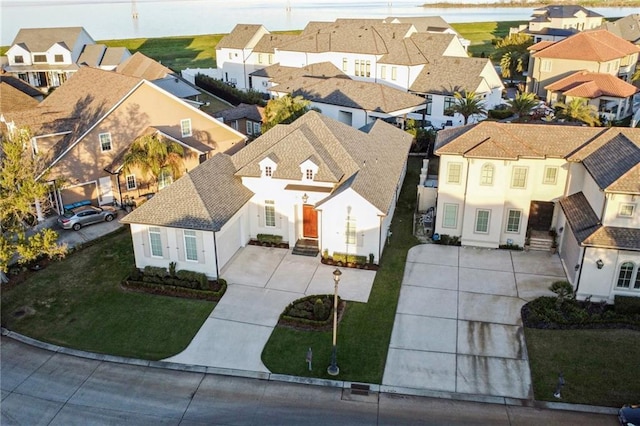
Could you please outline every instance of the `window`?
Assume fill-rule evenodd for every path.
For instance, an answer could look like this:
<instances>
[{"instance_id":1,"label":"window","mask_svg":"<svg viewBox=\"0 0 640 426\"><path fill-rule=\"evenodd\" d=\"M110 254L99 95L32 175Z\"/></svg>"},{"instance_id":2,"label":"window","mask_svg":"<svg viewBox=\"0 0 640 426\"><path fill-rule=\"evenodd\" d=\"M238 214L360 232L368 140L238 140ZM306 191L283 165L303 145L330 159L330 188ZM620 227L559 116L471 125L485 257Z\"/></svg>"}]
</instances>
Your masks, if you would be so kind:
<instances>
[{"instance_id":1,"label":"window","mask_svg":"<svg viewBox=\"0 0 640 426\"><path fill-rule=\"evenodd\" d=\"M489 227L490 210L480 209L476 210L475 231L477 233L488 233Z\"/></svg>"},{"instance_id":2,"label":"window","mask_svg":"<svg viewBox=\"0 0 640 426\"><path fill-rule=\"evenodd\" d=\"M348 62L347 58L343 58L342 63L342 71L346 72L348 69Z\"/></svg>"},{"instance_id":3,"label":"window","mask_svg":"<svg viewBox=\"0 0 640 426\"><path fill-rule=\"evenodd\" d=\"M444 204L444 210L442 226L445 228L456 228L457 226L458 204Z\"/></svg>"},{"instance_id":4,"label":"window","mask_svg":"<svg viewBox=\"0 0 640 426\"><path fill-rule=\"evenodd\" d=\"M360 74L360 62L359 60L355 60L355 76L359 76Z\"/></svg>"},{"instance_id":5,"label":"window","mask_svg":"<svg viewBox=\"0 0 640 426\"><path fill-rule=\"evenodd\" d=\"M617 287L624 288L630 288L631 281L633 273L634 268L634 264L631 262L624 262L620 267L619 275L617 283ZM640 288L640 284L637 278L634 288Z\"/></svg>"},{"instance_id":6,"label":"window","mask_svg":"<svg viewBox=\"0 0 640 426\"><path fill-rule=\"evenodd\" d=\"M483 185L493 185L494 175L494 166L491 164L484 164L481 170L481 175L480 184Z\"/></svg>"},{"instance_id":7,"label":"window","mask_svg":"<svg viewBox=\"0 0 640 426\"><path fill-rule=\"evenodd\" d=\"M268 63L271 64L273 63L273 54L269 54L268 57Z\"/></svg>"},{"instance_id":8,"label":"window","mask_svg":"<svg viewBox=\"0 0 640 426\"><path fill-rule=\"evenodd\" d=\"M635 204L621 204L619 209L618 216L621 217L628 218L633 217L635 209Z\"/></svg>"},{"instance_id":9,"label":"window","mask_svg":"<svg viewBox=\"0 0 640 426\"><path fill-rule=\"evenodd\" d=\"M345 239L346 244L356 244L357 240L356 233L356 221L354 217L352 216L347 216L346 222Z\"/></svg>"},{"instance_id":10,"label":"window","mask_svg":"<svg viewBox=\"0 0 640 426\"><path fill-rule=\"evenodd\" d=\"M230 51L228 55L230 60L231 58L232 60L232 54Z\"/></svg>"},{"instance_id":11,"label":"window","mask_svg":"<svg viewBox=\"0 0 640 426\"><path fill-rule=\"evenodd\" d=\"M65 62L64 61L64 56L61 54L58 54L54 55L54 62L59 63Z\"/></svg>"},{"instance_id":12,"label":"window","mask_svg":"<svg viewBox=\"0 0 640 426\"><path fill-rule=\"evenodd\" d=\"M181 131L182 137L185 137L192 136L191 119L182 119L180 123L181 127Z\"/></svg>"},{"instance_id":13,"label":"window","mask_svg":"<svg viewBox=\"0 0 640 426\"><path fill-rule=\"evenodd\" d=\"M366 61L366 77L370 77L371 75L371 63L368 59L368 61Z\"/></svg>"},{"instance_id":14,"label":"window","mask_svg":"<svg viewBox=\"0 0 640 426\"><path fill-rule=\"evenodd\" d=\"M263 63L263 57L262 53L259 53L258 56L258 63L261 64Z\"/></svg>"},{"instance_id":15,"label":"window","mask_svg":"<svg viewBox=\"0 0 640 426\"><path fill-rule=\"evenodd\" d=\"M394 82L397 78L397 66L396 68L395 66L391 68L391 78Z\"/></svg>"},{"instance_id":16,"label":"window","mask_svg":"<svg viewBox=\"0 0 640 426\"><path fill-rule=\"evenodd\" d=\"M248 135L253 135L253 126L251 121L247 120L246 123L246 131Z\"/></svg>"},{"instance_id":17,"label":"window","mask_svg":"<svg viewBox=\"0 0 640 426\"><path fill-rule=\"evenodd\" d=\"M136 180L135 175L127 175L126 178L126 186L127 190L133 190L137 188Z\"/></svg>"},{"instance_id":18,"label":"window","mask_svg":"<svg viewBox=\"0 0 640 426\"><path fill-rule=\"evenodd\" d=\"M38 54L33 56L34 59L33 59L35 63L46 63L47 61L46 55Z\"/></svg>"},{"instance_id":19,"label":"window","mask_svg":"<svg viewBox=\"0 0 640 426\"><path fill-rule=\"evenodd\" d=\"M264 173L265 176L268 177L272 177L272 173L273 171L271 166L265 166Z\"/></svg>"},{"instance_id":20,"label":"window","mask_svg":"<svg viewBox=\"0 0 640 426\"><path fill-rule=\"evenodd\" d=\"M265 226L270 227L275 227L276 224L275 219L275 202L272 200L266 200L265 203Z\"/></svg>"},{"instance_id":21,"label":"window","mask_svg":"<svg viewBox=\"0 0 640 426\"><path fill-rule=\"evenodd\" d=\"M196 238L196 231L190 230L183 230L184 235L185 257L187 261L198 261L197 245Z\"/></svg>"},{"instance_id":22,"label":"window","mask_svg":"<svg viewBox=\"0 0 640 426\"><path fill-rule=\"evenodd\" d=\"M521 212L522 211L518 210L508 209L507 219L506 232L513 233L519 233L520 228L521 216Z\"/></svg>"},{"instance_id":23,"label":"window","mask_svg":"<svg viewBox=\"0 0 640 426\"><path fill-rule=\"evenodd\" d=\"M549 60L542 59L540 67L542 72L551 72L552 68L552 62Z\"/></svg>"},{"instance_id":24,"label":"window","mask_svg":"<svg viewBox=\"0 0 640 426\"><path fill-rule=\"evenodd\" d=\"M160 173L158 177L158 189L160 190L171 184L173 181L171 170L167 169L163 169Z\"/></svg>"},{"instance_id":25,"label":"window","mask_svg":"<svg viewBox=\"0 0 640 426\"><path fill-rule=\"evenodd\" d=\"M162 257L163 255L161 235L160 228L158 227L149 227L148 231L149 235L150 243L151 253L153 257Z\"/></svg>"},{"instance_id":26,"label":"window","mask_svg":"<svg viewBox=\"0 0 640 426\"><path fill-rule=\"evenodd\" d=\"M526 188L527 171L529 170L525 167L513 167L511 184L512 188Z\"/></svg>"},{"instance_id":27,"label":"window","mask_svg":"<svg viewBox=\"0 0 640 426\"><path fill-rule=\"evenodd\" d=\"M454 114L453 108L456 104L455 98L453 97L445 97L444 102L444 115L447 116L453 116Z\"/></svg>"},{"instance_id":28,"label":"window","mask_svg":"<svg viewBox=\"0 0 640 426\"><path fill-rule=\"evenodd\" d=\"M546 166L544 170L544 175L543 184L550 184L555 185L557 181L558 169L558 167L552 166Z\"/></svg>"},{"instance_id":29,"label":"window","mask_svg":"<svg viewBox=\"0 0 640 426\"><path fill-rule=\"evenodd\" d=\"M449 163L447 167L447 183L459 184L461 180L461 176L462 164L460 163Z\"/></svg>"},{"instance_id":30,"label":"window","mask_svg":"<svg viewBox=\"0 0 640 426\"><path fill-rule=\"evenodd\" d=\"M380 78L382 79L386 79L386 66L382 65L380 69Z\"/></svg>"},{"instance_id":31,"label":"window","mask_svg":"<svg viewBox=\"0 0 640 426\"><path fill-rule=\"evenodd\" d=\"M102 152L109 151L112 149L112 142L110 133L101 133L100 135L99 133L99 138L101 150Z\"/></svg>"},{"instance_id":32,"label":"window","mask_svg":"<svg viewBox=\"0 0 640 426\"><path fill-rule=\"evenodd\" d=\"M260 135L261 131L261 124L257 122L253 122L253 134L256 135Z\"/></svg>"},{"instance_id":33,"label":"window","mask_svg":"<svg viewBox=\"0 0 640 426\"><path fill-rule=\"evenodd\" d=\"M311 169L306 169L305 174L305 178L308 180L313 180L314 176L313 170Z\"/></svg>"},{"instance_id":34,"label":"window","mask_svg":"<svg viewBox=\"0 0 640 426\"><path fill-rule=\"evenodd\" d=\"M18 55L14 56L14 63L18 64L22 64L24 63L24 59L22 55Z\"/></svg>"},{"instance_id":35,"label":"window","mask_svg":"<svg viewBox=\"0 0 640 426\"><path fill-rule=\"evenodd\" d=\"M426 115L431 115L432 113L433 96L431 95L425 95L426 113Z\"/></svg>"}]
</instances>

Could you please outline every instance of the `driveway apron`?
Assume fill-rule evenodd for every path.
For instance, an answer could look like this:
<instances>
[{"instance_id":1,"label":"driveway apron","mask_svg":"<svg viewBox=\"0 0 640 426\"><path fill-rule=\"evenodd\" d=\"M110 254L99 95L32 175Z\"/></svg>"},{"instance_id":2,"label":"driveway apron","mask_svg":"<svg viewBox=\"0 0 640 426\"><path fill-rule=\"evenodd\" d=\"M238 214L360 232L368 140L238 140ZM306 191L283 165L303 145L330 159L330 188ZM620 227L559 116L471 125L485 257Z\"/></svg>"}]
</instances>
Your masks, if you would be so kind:
<instances>
[{"instance_id":1,"label":"driveway apron","mask_svg":"<svg viewBox=\"0 0 640 426\"><path fill-rule=\"evenodd\" d=\"M416 389L421 389L479 395L529 398L533 396L527 355L520 313L521 307L528 301L543 295L551 295L547 287L554 281L566 278L558 256L543 252L522 252L425 244L412 248L408 254L382 385Z\"/></svg>"},{"instance_id":2,"label":"driveway apron","mask_svg":"<svg viewBox=\"0 0 640 426\"><path fill-rule=\"evenodd\" d=\"M257 372L270 372L261 361L261 353L279 319L280 315L289 303L306 295L317 294L333 294L334 289L332 272L336 268L321 264L319 257L295 256L288 250L249 245L239 250L221 272L221 276L227 280L228 286L227 290L201 328L185 350L165 360L179 363ZM367 302L375 275L374 271L341 269L343 273L339 293L342 299Z\"/></svg>"}]
</instances>

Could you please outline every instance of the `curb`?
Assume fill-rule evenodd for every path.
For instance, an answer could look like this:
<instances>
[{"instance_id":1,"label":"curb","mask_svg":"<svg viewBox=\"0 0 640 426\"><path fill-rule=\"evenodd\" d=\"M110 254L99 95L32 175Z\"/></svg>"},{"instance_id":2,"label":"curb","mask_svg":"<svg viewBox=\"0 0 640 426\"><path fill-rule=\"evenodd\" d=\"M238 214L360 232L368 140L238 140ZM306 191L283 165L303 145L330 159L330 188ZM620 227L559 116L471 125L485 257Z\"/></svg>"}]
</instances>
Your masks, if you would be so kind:
<instances>
[{"instance_id":1,"label":"curb","mask_svg":"<svg viewBox=\"0 0 640 426\"><path fill-rule=\"evenodd\" d=\"M286 375L267 372L251 371L177 363L165 361L152 361L83 351L59 346L40 341L3 328L0 329L1 335L25 344L52 352L105 362L189 372L263 380L270 381L346 389L350 389L353 383L367 385L371 393L382 393L392 395L403 395L443 399L470 402L550 409L554 410L613 415L617 414L618 408L556 402L551 402L505 397L468 394L374 384Z\"/></svg>"}]
</instances>

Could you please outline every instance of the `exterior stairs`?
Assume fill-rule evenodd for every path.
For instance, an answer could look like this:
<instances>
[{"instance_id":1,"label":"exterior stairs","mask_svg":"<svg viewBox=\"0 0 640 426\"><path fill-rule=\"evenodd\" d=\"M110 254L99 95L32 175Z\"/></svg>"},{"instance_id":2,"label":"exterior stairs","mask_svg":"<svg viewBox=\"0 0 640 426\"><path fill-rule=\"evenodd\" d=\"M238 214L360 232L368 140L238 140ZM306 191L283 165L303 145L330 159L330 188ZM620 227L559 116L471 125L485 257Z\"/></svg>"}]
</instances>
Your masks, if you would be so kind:
<instances>
[{"instance_id":1,"label":"exterior stairs","mask_svg":"<svg viewBox=\"0 0 640 426\"><path fill-rule=\"evenodd\" d=\"M553 241L553 237L548 234L548 232L538 231L532 231L529 241L530 243L530 250L543 251L550 251L552 246Z\"/></svg>"},{"instance_id":2,"label":"exterior stairs","mask_svg":"<svg viewBox=\"0 0 640 426\"><path fill-rule=\"evenodd\" d=\"M319 251L318 244L318 240L308 239L299 239L296 243L293 249L292 254L296 255L300 255L314 257L318 255Z\"/></svg>"}]
</instances>

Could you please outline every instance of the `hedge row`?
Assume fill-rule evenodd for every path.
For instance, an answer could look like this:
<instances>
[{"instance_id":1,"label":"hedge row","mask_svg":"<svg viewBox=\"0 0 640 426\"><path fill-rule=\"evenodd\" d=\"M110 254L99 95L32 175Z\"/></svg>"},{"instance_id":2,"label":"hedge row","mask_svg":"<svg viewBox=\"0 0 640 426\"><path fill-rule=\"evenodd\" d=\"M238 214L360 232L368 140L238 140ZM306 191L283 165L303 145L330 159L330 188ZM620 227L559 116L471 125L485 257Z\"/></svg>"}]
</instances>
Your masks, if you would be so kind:
<instances>
[{"instance_id":1,"label":"hedge row","mask_svg":"<svg viewBox=\"0 0 640 426\"><path fill-rule=\"evenodd\" d=\"M367 264L367 256L349 254L340 252L333 252L332 258L335 263L340 262L344 263Z\"/></svg>"},{"instance_id":2,"label":"hedge row","mask_svg":"<svg viewBox=\"0 0 640 426\"><path fill-rule=\"evenodd\" d=\"M217 282L220 284L220 289L216 291L208 290L201 290L175 286L167 284L159 284L141 281L126 280L121 284L125 287L130 289L143 291L146 293L161 295L182 297L196 299L206 300L216 302L220 300L226 291L227 286L225 281L221 279Z\"/></svg>"},{"instance_id":3,"label":"hedge row","mask_svg":"<svg viewBox=\"0 0 640 426\"><path fill-rule=\"evenodd\" d=\"M624 296L620 295L616 295L614 301L615 311L622 315L640 315L640 297Z\"/></svg>"},{"instance_id":4,"label":"hedge row","mask_svg":"<svg viewBox=\"0 0 640 426\"><path fill-rule=\"evenodd\" d=\"M242 91L222 81L204 75L198 74L195 78L196 85L218 97L223 99L236 106L242 103L264 106L266 105L265 94L254 90Z\"/></svg>"},{"instance_id":5,"label":"hedge row","mask_svg":"<svg viewBox=\"0 0 640 426\"><path fill-rule=\"evenodd\" d=\"M131 278L135 281L142 281L157 284L165 284L193 289L205 290L209 289L209 278L203 273L185 270L180 270L176 271L172 275L166 268L160 267L146 266L143 273L136 269L133 272Z\"/></svg>"},{"instance_id":6,"label":"hedge row","mask_svg":"<svg viewBox=\"0 0 640 426\"><path fill-rule=\"evenodd\" d=\"M282 243L283 237L279 235L267 234L257 234L257 240L263 243L279 244Z\"/></svg>"}]
</instances>

